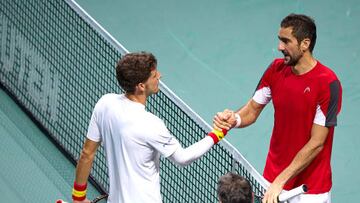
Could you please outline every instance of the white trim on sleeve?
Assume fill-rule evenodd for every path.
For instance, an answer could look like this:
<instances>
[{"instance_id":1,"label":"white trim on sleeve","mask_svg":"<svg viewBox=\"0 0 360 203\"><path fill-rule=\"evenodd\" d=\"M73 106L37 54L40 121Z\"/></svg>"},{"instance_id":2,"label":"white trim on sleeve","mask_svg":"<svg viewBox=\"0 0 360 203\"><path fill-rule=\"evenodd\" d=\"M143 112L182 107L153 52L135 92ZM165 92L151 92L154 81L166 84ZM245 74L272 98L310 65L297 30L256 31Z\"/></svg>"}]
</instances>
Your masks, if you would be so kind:
<instances>
[{"instance_id":1,"label":"white trim on sleeve","mask_svg":"<svg viewBox=\"0 0 360 203\"><path fill-rule=\"evenodd\" d=\"M264 87L256 91L253 97L254 101L255 101L260 104L264 104L265 105L269 103L272 97L271 94L271 89L268 87Z\"/></svg>"},{"instance_id":2,"label":"white trim on sleeve","mask_svg":"<svg viewBox=\"0 0 360 203\"><path fill-rule=\"evenodd\" d=\"M324 114L321 109L320 105L317 105L317 108L315 117L313 123L323 126L325 126L326 118Z\"/></svg>"}]
</instances>

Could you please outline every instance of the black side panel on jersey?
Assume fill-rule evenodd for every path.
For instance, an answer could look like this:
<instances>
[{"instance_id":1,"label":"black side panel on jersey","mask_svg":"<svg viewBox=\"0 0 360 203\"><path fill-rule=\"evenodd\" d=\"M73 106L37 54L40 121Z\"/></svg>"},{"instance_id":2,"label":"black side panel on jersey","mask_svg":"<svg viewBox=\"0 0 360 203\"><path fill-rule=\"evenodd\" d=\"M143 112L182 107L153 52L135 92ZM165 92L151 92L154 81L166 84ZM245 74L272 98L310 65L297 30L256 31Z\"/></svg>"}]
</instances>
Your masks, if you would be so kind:
<instances>
[{"instance_id":1,"label":"black side panel on jersey","mask_svg":"<svg viewBox=\"0 0 360 203\"><path fill-rule=\"evenodd\" d=\"M337 124L337 117L339 101L339 97L341 93L340 90L340 82L337 80L336 80L330 83L330 101L326 117L326 121L325 126L329 127L332 126L336 126Z\"/></svg>"}]
</instances>

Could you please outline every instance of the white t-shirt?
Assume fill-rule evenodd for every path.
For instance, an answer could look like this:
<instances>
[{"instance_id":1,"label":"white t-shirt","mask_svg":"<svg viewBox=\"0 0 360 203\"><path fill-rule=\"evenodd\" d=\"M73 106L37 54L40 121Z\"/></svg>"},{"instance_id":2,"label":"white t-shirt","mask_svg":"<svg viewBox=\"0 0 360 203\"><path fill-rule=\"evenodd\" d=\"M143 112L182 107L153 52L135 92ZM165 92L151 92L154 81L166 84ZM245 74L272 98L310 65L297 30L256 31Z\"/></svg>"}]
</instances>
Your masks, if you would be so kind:
<instances>
[{"instance_id":1,"label":"white t-shirt","mask_svg":"<svg viewBox=\"0 0 360 203\"><path fill-rule=\"evenodd\" d=\"M159 169L159 161L160 155L167 157L171 155L181 146L177 140L169 132L161 119L145 110L145 106L139 103L129 100L125 95L111 94L106 94L97 102L92 115L87 135L87 138L93 141L102 142L105 148L109 175L110 185L108 203L161 203Z\"/></svg>"}]
</instances>

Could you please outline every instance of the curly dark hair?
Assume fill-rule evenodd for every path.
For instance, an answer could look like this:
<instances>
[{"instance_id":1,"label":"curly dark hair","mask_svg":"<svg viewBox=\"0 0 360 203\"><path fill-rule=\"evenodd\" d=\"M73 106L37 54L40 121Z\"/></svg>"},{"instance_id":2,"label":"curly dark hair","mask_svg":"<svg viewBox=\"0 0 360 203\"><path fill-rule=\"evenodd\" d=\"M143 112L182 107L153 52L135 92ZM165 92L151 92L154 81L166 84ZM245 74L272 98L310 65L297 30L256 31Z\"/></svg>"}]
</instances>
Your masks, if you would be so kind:
<instances>
[{"instance_id":1,"label":"curly dark hair","mask_svg":"<svg viewBox=\"0 0 360 203\"><path fill-rule=\"evenodd\" d=\"M316 38L317 38L315 21L310 17L305 15L299 14L290 14L284 18L281 23L281 27L284 28L292 27L292 33L293 35L297 40L299 44L303 39L308 38L311 40L309 48L310 52L312 52L315 46L316 42Z\"/></svg>"},{"instance_id":2,"label":"curly dark hair","mask_svg":"<svg viewBox=\"0 0 360 203\"><path fill-rule=\"evenodd\" d=\"M218 183L217 193L219 200L223 203L252 203L252 188L249 181L243 177L237 174L230 172L220 177Z\"/></svg>"},{"instance_id":3,"label":"curly dark hair","mask_svg":"<svg viewBox=\"0 0 360 203\"><path fill-rule=\"evenodd\" d=\"M156 69L157 64L157 60L153 54L146 52L142 51L137 53L130 53L123 56L118 62L116 66L116 75L119 85L123 88L126 93L134 93L136 85L140 83L145 82L150 76L152 70Z\"/></svg>"}]
</instances>

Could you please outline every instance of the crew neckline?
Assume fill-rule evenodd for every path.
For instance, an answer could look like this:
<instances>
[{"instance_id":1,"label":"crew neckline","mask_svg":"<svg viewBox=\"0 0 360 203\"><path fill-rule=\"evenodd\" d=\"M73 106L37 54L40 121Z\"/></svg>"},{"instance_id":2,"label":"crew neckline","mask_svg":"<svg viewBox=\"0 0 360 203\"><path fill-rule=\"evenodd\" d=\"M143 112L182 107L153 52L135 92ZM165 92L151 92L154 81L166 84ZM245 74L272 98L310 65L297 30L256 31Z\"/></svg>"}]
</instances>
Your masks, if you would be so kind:
<instances>
[{"instance_id":1,"label":"crew neckline","mask_svg":"<svg viewBox=\"0 0 360 203\"><path fill-rule=\"evenodd\" d=\"M145 105L139 102L133 101L127 97L126 96L125 94L120 95L128 102L133 104L134 105L138 106L142 108L145 108Z\"/></svg>"},{"instance_id":2,"label":"crew neckline","mask_svg":"<svg viewBox=\"0 0 360 203\"><path fill-rule=\"evenodd\" d=\"M316 70L314 69L317 69L319 65L320 64L318 60L316 60L316 64L315 65L312 69L307 72L303 74L299 74L299 75L294 73L292 69L292 67L290 67L291 72L294 76L299 77L304 77L310 74Z\"/></svg>"}]
</instances>

